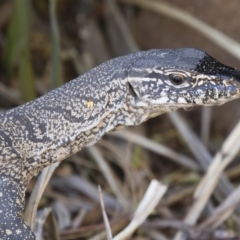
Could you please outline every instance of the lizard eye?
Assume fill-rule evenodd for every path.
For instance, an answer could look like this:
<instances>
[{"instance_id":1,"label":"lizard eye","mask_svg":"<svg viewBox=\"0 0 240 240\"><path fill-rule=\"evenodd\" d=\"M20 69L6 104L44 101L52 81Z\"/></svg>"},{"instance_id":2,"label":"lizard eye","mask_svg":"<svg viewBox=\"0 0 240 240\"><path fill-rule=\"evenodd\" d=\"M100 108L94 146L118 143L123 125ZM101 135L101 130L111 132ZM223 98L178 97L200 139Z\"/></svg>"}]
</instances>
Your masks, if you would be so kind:
<instances>
[{"instance_id":1,"label":"lizard eye","mask_svg":"<svg viewBox=\"0 0 240 240\"><path fill-rule=\"evenodd\" d=\"M179 74L170 74L169 77L171 82L175 85L179 85L183 83L185 79L185 77L183 75Z\"/></svg>"}]
</instances>

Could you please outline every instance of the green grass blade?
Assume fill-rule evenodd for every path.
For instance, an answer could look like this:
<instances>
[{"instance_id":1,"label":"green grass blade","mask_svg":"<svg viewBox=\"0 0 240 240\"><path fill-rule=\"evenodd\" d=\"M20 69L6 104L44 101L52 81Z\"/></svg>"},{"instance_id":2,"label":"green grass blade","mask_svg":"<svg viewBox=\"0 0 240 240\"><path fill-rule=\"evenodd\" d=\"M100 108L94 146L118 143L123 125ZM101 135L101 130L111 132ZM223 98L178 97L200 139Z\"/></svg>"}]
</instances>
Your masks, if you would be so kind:
<instances>
[{"instance_id":1,"label":"green grass blade","mask_svg":"<svg viewBox=\"0 0 240 240\"><path fill-rule=\"evenodd\" d=\"M30 0L25 0L23 1L19 0L15 0L15 6L13 15L9 26L8 33L8 41L6 50L5 55L5 65L10 78L14 73L15 67L17 70L17 75L19 79L19 83L22 99L26 102L31 100L35 98L34 84L33 77L33 72L31 62L29 46L30 46L29 42L30 38L30 24L31 20L30 13L31 9L30 4Z\"/></svg>"},{"instance_id":2,"label":"green grass blade","mask_svg":"<svg viewBox=\"0 0 240 240\"><path fill-rule=\"evenodd\" d=\"M62 75L62 69L60 57L60 45L59 32L57 23L56 10L56 0L50 0L49 10L50 10L51 29L52 45L52 57L51 76L51 83L50 85L52 89L53 89L62 85L63 84Z\"/></svg>"}]
</instances>

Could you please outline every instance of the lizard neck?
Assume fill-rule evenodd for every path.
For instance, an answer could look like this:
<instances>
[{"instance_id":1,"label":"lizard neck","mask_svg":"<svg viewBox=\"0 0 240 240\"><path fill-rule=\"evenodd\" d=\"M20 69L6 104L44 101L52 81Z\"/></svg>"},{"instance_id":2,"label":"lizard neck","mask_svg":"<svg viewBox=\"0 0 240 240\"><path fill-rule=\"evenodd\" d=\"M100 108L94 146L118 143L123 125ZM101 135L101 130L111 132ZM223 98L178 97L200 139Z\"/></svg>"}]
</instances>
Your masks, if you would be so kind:
<instances>
[{"instance_id":1,"label":"lizard neck","mask_svg":"<svg viewBox=\"0 0 240 240\"><path fill-rule=\"evenodd\" d=\"M126 114L124 108L126 101L127 91L125 81L128 68L137 56L140 53L118 58L109 61L99 66L87 73L73 80L59 88L48 93L42 97L35 100L24 105L1 114L0 119L2 120L1 129L3 132L4 139L0 140L0 151L1 149L1 142L9 146L2 147L7 153L8 159L4 158L4 153L0 157L5 160L1 162L0 171L6 171L8 165L15 169L8 169L14 177L22 179L25 186L33 175L37 175L43 168L55 162L60 161L73 154L85 147L91 145L101 138L106 133L113 130L118 126L127 125L130 123L128 118L124 118ZM9 164L9 161L16 161L18 165Z\"/></svg>"}]
</instances>

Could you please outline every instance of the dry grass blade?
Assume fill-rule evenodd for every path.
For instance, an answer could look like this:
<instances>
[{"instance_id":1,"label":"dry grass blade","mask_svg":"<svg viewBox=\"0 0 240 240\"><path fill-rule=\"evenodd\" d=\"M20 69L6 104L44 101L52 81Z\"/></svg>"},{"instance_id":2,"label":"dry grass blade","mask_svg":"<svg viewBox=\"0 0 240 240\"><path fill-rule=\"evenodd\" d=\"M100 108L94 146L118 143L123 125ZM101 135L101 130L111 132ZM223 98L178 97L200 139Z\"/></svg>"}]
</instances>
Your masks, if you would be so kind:
<instances>
[{"instance_id":1,"label":"dry grass blade","mask_svg":"<svg viewBox=\"0 0 240 240\"><path fill-rule=\"evenodd\" d=\"M121 189L120 185L118 182L116 177L114 177L114 175L107 163L105 159L102 156L100 152L96 146L91 146L93 147L89 147L88 150L91 155L95 160L100 168L108 183L114 193L117 197L121 205L124 206L125 209L129 207L129 205L126 199L124 198L123 193L123 189Z\"/></svg>"},{"instance_id":2,"label":"dry grass blade","mask_svg":"<svg viewBox=\"0 0 240 240\"><path fill-rule=\"evenodd\" d=\"M191 151L198 161L201 167L206 171L211 161L212 157L201 141L196 135L188 126L188 125L180 115L176 112L169 112L168 115L175 126L189 147Z\"/></svg>"},{"instance_id":3,"label":"dry grass blade","mask_svg":"<svg viewBox=\"0 0 240 240\"><path fill-rule=\"evenodd\" d=\"M66 188L72 191L74 191L84 195L88 197L94 201L94 202L99 203L99 195L97 187L92 183L91 182L84 179L78 175L68 175L70 176L60 178L58 179L52 179L51 184L54 188L58 189L62 189ZM108 193L103 193L103 197L105 205L107 209L120 209L121 207L118 203L115 198L107 194Z\"/></svg>"},{"instance_id":4,"label":"dry grass blade","mask_svg":"<svg viewBox=\"0 0 240 240\"><path fill-rule=\"evenodd\" d=\"M39 211L37 214L37 216L34 228L34 232L36 235L38 240L44 240L43 237L43 226L47 218L52 210L50 209L52 208L44 208L44 209Z\"/></svg>"},{"instance_id":5,"label":"dry grass blade","mask_svg":"<svg viewBox=\"0 0 240 240\"><path fill-rule=\"evenodd\" d=\"M48 188L44 193L44 197L45 196L54 200L60 202L65 205L70 205L82 210L85 211L91 210L96 207L96 204L92 202L87 199L88 200L79 199L73 196L72 197L58 193L57 192L52 190Z\"/></svg>"},{"instance_id":6,"label":"dry grass blade","mask_svg":"<svg viewBox=\"0 0 240 240\"><path fill-rule=\"evenodd\" d=\"M165 193L167 189L167 186L163 185L159 182L156 180L152 180L143 198L134 214L133 218L128 226L116 236L112 239L115 240L122 240L127 238L131 236L136 229L141 225L157 205Z\"/></svg>"},{"instance_id":7,"label":"dry grass blade","mask_svg":"<svg viewBox=\"0 0 240 240\"><path fill-rule=\"evenodd\" d=\"M31 228L33 228L37 210L38 204L44 191L44 190L48 183L53 173L57 167L58 167L59 163L54 163L54 164L44 169L38 178L37 182L32 192L27 206L24 214L24 218Z\"/></svg>"},{"instance_id":8,"label":"dry grass blade","mask_svg":"<svg viewBox=\"0 0 240 240\"><path fill-rule=\"evenodd\" d=\"M47 230L49 239L60 240L59 231L57 226L57 222L55 216L52 211L51 211L47 218L46 219L46 224L44 226Z\"/></svg>"},{"instance_id":9,"label":"dry grass blade","mask_svg":"<svg viewBox=\"0 0 240 240\"><path fill-rule=\"evenodd\" d=\"M206 205L209 199L223 172L225 168L233 159L236 155L240 148L240 120L237 126L233 130L227 139L224 143L222 148L215 156L205 176L200 183L194 194L195 202L188 213L185 219L185 223L190 225L194 225L199 217L203 209ZM178 233L175 240L185 239L182 233Z\"/></svg>"},{"instance_id":10,"label":"dry grass blade","mask_svg":"<svg viewBox=\"0 0 240 240\"><path fill-rule=\"evenodd\" d=\"M21 56L21 59L19 59L19 75L21 94L22 99L27 102L28 101L35 99L36 97L34 86L34 81L32 64L30 54L29 44L30 40L30 29L31 15L30 17L31 9L31 1L28 0L24 2L19 1L15 1L17 12L17 16L18 16L16 20L18 23L16 23L16 27L19 28L18 33L18 39L15 41L18 41L19 52Z\"/></svg>"},{"instance_id":11,"label":"dry grass blade","mask_svg":"<svg viewBox=\"0 0 240 240\"><path fill-rule=\"evenodd\" d=\"M141 0L118 0L118 1L136 5L147 9L167 16L177 20L197 30L203 34L211 40L222 48L224 49L237 58L240 59L240 44L236 41L214 28L205 23L186 12L177 8L174 7L161 1Z\"/></svg>"},{"instance_id":12,"label":"dry grass blade","mask_svg":"<svg viewBox=\"0 0 240 240\"><path fill-rule=\"evenodd\" d=\"M58 227L58 229L65 229L70 227L71 225L71 215L69 210L63 203L59 201L56 201L52 204L52 208L55 215L58 221L57 223Z\"/></svg>"},{"instance_id":13,"label":"dry grass blade","mask_svg":"<svg viewBox=\"0 0 240 240\"><path fill-rule=\"evenodd\" d=\"M209 231L213 231L215 229L221 224L233 213L237 206L240 202L240 186L238 186L232 194L227 198L225 200L220 206L216 208L211 217L209 218L205 221L198 227L198 231L205 231L205 229Z\"/></svg>"},{"instance_id":14,"label":"dry grass blade","mask_svg":"<svg viewBox=\"0 0 240 240\"><path fill-rule=\"evenodd\" d=\"M127 25L126 24L125 20L122 15L118 7L115 2L115 0L106 0L108 9L111 14L112 20L113 18L115 22L115 26L118 27L118 28L120 32L120 36L124 38L124 42L126 45L129 51L134 52L134 51L138 51L139 49L136 42L132 36Z\"/></svg>"},{"instance_id":15,"label":"dry grass blade","mask_svg":"<svg viewBox=\"0 0 240 240\"><path fill-rule=\"evenodd\" d=\"M72 222L72 228L78 228L82 223L87 214L87 211L85 209L81 209L74 218Z\"/></svg>"},{"instance_id":16,"label":"dry grass blade","mask_svg":"<svg viewBox=\"0 0 240 240\"><path fill-rule=\"evenodd\" d=\"M214 158L208 171L204 178L202 180L195 193L195 197L199 197L201 195L205 188L206 183L209 183L208 179L212 179L212 181L211 182L216 181L219 179L214 180L212 177L213 174L216 178L216 176L221 175L226 166L232 161L238 152L240 148L240 140L239 142L240 136L240 120L239 122L231 133L230 135L224 143L222 149L218 151ZM211 184L215 184L215 182L214 183Z\"/></svg>"},{"instance_id":17,"label":"dry grass blade","mask_svg":"<svg viewBox=\"0 0 240 240\"><path fill-rule=\"evenodd\" d=\"M173 161L178 164L186 167L192 170L196 171L200 170L200 169L196 163L191 159L186 156L180 154L160 144L150 140L145 137L142 136L128 131L119 131L121 132L115 132L110 134L117 137L118 137L139 145L145 148L163 156L167 157Z\"/></svg>"},{"instance_id":18,"label":"dry grass blade","mask_svg":"<svg viewBox=\"0 0 240 240\"><path fill-rule=\"evenodd\" d=\"M211 115L212 110L211 109L210 107L203 107L202 109L202 113L201 130L201 139L205 146L208 146L210 131Z\"/></svg>"},{"instance_id":19,"label":"dry grass blade","mask_svg":"<svg viewBox=\"0 0 240 240\"><path fill-rule=\"evenodd\" d=\"M112 235L110 226L109 222L105 209L103 200L102 191L100 186L98 186L99 194L100 198L100 202L103 216L105 228L107 236L107 240L111 240L112 239Z\"/></svg>"},{"instance_id":20,"label":"dry grass blade","mask_svg":"<svg viewBox=\"0 0 240 240\"><path fill-rule=\"evenodd\" d=\"M145 221L143 225L143 229L144 228L146 227L147 229L151 228L152 229L159 229L170 228L179 230L183 230L187 231L191 230L191 227L182 222L183 221L172 219L166 219L168 220L162 219L156 219L158 220Z\"/></svg>"},{"instance_id":21,"label":"dry grass blade","mask_svg":"<svg viewBox=\"0 0 240 240\"><path fill-rule=\"evenodd\" d=\"M208 151L198 137L193 133L184 120L177 112L172 112L168 114L168 115L180 133L182 137L188 145L193 154L196 158L201 166L203 170L207 171L210 163L212 159L212 157ZM215 193L216 194L216 198L220 200L224 198L230 194L233 190L234 188L231 183L225 175L222 175ZM220 199L218 198L221 197Z\"/></svg>"}]
</instances>

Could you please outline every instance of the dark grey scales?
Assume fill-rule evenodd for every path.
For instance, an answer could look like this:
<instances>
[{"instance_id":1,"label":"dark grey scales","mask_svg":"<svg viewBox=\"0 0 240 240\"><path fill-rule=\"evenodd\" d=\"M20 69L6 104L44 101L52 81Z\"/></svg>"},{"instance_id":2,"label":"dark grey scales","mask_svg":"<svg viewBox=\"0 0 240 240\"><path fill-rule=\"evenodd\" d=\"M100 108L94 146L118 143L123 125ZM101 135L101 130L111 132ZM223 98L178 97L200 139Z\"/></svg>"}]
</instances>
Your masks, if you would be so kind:
<instances>
[{"instance_id":1,"label":"dark grey scales","mask_svg":"<svg viewBox=\"0 0 240 240\"><path fill-rule=\"evenodd\" d=\"M179 108L200 105L208 106L219 105L240 97L240 72L233 68L224 65L218 62L201 50L190 48L172 50L168 49L151 50L144 52L139 52L116 58L106 62L59 88L35 100L24 105L0 114L0 239L36 239L30 228L24 222L21 216L23 210L25 189L31 177L36 175L45 167L55 162L60 161L73 154L85 147L93 144L108 132L127 126L140 124L150 118Z\"/></svg>"}]
</instances>

